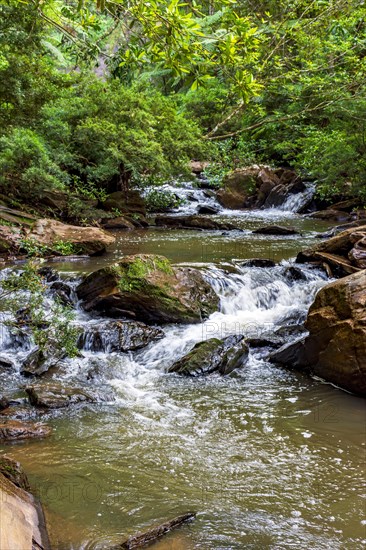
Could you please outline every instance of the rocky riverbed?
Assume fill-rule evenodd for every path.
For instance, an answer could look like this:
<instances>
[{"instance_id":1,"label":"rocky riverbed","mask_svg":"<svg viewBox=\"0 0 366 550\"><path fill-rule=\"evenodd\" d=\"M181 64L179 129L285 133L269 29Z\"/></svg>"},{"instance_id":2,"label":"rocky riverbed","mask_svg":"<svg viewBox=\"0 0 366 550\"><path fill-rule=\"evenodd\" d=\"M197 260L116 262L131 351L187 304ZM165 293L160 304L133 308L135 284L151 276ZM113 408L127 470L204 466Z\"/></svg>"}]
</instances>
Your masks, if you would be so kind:
<instances>
[{"instance_id":1,"label":"rocky riverbed","mask_svg":"<svg viewBox=\"0 0 366 550\"><path fill-rule=\"evenodd\" d=\"M264 210L236 211L221 210L209 218L234 229L187 227L186 222L160 224L156 229L114 233L116 240L105 256L55 263L43 269L48 301L60 295L76 310L75 324L80 328L79 357L53 362L37 353L26 335L14 337L4 326L1 335L0 366L2 377L1 421L2 449L25 465L32 488L44 501L53 548L107 548L155 521L179 515L188 509L199 511L195 523L184 528L170 540L180 548L228 548L276 546L284 538L295 546L325 548L363 545L362 485L358 475L364 450L364 400L331 386L327 381L355 393L363 393L364 340L363 323L365 280L359 263L363 236L362 226L336 235L338 249L327 250L333 240L314 240L329 229L329 223L308 218L286 209L271 208ZM351 277L334 267L334 254L355 271ZM171 219L192 215L193 201L171 215ZM299 363L299 347L312 357ZM281 206L295 203L287 195ZM279 226L289 231L265 230Z\"/></svg>"}]
</instances>

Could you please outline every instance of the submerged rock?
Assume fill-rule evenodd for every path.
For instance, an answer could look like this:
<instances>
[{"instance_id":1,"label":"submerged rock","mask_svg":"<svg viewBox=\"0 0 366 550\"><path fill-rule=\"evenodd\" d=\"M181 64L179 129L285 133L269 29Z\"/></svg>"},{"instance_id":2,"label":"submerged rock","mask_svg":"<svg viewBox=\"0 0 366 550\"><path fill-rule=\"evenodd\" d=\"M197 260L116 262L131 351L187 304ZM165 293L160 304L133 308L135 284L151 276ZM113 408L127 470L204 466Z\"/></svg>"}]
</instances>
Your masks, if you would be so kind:
<instances>
[{"instance_id":1,"label":"submerged rock","mask_svg":"<svg viewBox=\"0 0 366 550\"><path fill-rule=\"evenodd\" d=\"M64 408L73 405L83 403L94 403L98 401L97 396L79 387L69 387L56 383L50 383L29 386L25 388L27 394L31 405L41 408L52 409Z\"/></svg>"},{"instance_id":2,"label":"submerged rock","mask_svg":"<svg viewBox=\"0 0 366 550\"><path fill-rule=\"evenodd\" d=\"M276 263L272 260L268 259L255 258L251 258L240 263L242 264L239 264L243 267L251 267L264 268L268 268L275 267Z\"/></svg>"},{"instance_id":3,"label":"submerged rock","mask_svg":"<svg viewBox=\"0 0 366 550\"><path fill-rule=\"evenodd\" d=\"M296 235L300 233L295 229L291 227L286 227L275 225L269 225L271 226L267 226L260 228L259 228L253 231L254 234L275 235Z\"/></svg>"},{"instance_id":4,"label":"submerged rock","mask_svg":"<svg viewBox=\"0 0 366 550\"><path fill-rule=\"evenodd\" d=\"M132 321L108 321L106 322L101 322L96 325L91 325L84 327L84 332L80 335L78 343L79 348L91 351L116 352L124 352L136 350L145 347L150 343L164 337L164 333L161 329L145 325L144 323Z\"/></svg>"},{"instance_id":5,"label":"submerged rock","mask_svg":"<svg viewBox=\"0 0 366 550\"><path fill-rule=\"evenodd\" d=\"M232 230L236 229L234 225L230 223L226 222L222 222L208 218L196 215L191 215L189 216L157 216L155 219L155 224L158 226L165 226L179 228L199 229L212 230Z\"/></svg>"},{"instance_id":6,"label":"submerged rock","mask_svg":"<svg viewBox=\"0 0 366 550\"><path fill-rule=\"evenodd\" d=\"M25 439L34 438L45 437L51 434L52 428L44 424L40 423L29 422L16 420L0 420L0 441L3 440L9 441L12 440L21 440Z\"/></svg>"},{"instance_id":7,"label":"submerged rock","mask_svg":"<svg viewBox=\"0 0 366 550\"><path fill-rule=\"evenodd\" d=\"M225 375L230 373L234 370L243 366L247 360L248 354L248 348L244 336L238 335L230 336L222 340L214 338L196 344L192 350L181 359L174 363L168 370L169 373L175 373L187 376L200 376L209 374L215 372Z\"/></svg>"},{"instance_id":8,"label":"submerged rock","mask_svg":"<svg viewBox=\"0 0 366 550\"><path fill-rule=\"evenodd\" d=\"M151 323L166 323L170 322L185 323L192 323L201 321L218 308L219 299L200 271L192 268L172 267L169 261L162 256L154 255L133 255L121 259L117 264L101 269L87 276L83 282L77 287L77 295L82 301L82 305L86 311L97 311L104 315L119 317L124 316Z\"/></svg>"}]
</instances>

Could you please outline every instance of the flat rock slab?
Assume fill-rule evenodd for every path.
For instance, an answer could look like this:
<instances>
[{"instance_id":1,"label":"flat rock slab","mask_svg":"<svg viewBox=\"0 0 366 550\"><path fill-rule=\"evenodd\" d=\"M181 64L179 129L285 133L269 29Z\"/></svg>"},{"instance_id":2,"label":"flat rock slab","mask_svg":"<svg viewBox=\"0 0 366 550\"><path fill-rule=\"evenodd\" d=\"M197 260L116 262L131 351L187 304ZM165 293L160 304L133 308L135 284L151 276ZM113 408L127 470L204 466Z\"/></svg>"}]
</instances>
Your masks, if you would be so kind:
<instances>
[{"instance_id":1,"label":"flat rock slab","mask_svg":"<svg viewBox=\"0 0 366 550\"><path fill-rule=\"evenodd\" d=\"M45 437L50 435L52 431L51 427L41 423L28 422L15 420L6 420L4 421L0 421L0 441L3 440L7 441L16 440L21 440L25 439Z\"/></svg>"}]
</instances>

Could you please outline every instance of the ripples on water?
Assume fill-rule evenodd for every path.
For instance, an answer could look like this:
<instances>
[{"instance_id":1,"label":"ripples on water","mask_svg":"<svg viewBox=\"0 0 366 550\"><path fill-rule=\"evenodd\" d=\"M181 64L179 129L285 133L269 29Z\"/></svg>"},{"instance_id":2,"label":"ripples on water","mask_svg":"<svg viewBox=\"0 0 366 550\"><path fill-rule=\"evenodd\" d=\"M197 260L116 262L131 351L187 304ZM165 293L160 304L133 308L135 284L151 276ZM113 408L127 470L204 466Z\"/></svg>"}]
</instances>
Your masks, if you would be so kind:
<instances>
[{"instance_id":1,"label":"ripples on water","mask_svg":"<svg viewBox=\"0 0 366 550\"><path fill-rule=\"evenodd\" d=\"M199 512L196 521L171 534L154 548L169 549L315 548L320 549L363 548L365 543L365 490L362 481L365 453L365 414L363 400L295 372L275 367L264 360L264 351L251 352L248 365L228 378L215 375L200 379L188 379L166 374L166 368L204 338L239 333L254 337L285 324L293 324L304 318L317 290L326 283L323 274L306 268L306 280L294 282L287 276L287 262L270 269L243 268L238 261L230 274L212 266L204 272L221 299L220 309L203 324L165 327L165 338L138 352L126 354L85 353L85 358L69 361L62 376L66 380L98 386L107 398L106 403L44 417L54 426L54 436L43 441L33 441L5 448L6 452L22 462L46 508L55 549L105 548L150 525L190 510ZM88 322L88 317L80 313L80 322ZM8 342L4 337L3 349Z\"/></svg>"}]
</instances>

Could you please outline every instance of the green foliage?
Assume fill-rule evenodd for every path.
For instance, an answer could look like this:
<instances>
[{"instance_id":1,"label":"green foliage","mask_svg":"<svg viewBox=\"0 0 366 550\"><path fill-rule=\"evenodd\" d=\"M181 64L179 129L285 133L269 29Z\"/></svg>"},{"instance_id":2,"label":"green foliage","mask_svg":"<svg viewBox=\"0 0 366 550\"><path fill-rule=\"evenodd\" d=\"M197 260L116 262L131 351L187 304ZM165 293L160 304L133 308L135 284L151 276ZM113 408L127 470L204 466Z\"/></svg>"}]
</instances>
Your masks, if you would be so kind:
<instances>
[{"instance_id":1,"label":"green foliage","mask_svg":"<svg viewBox=\"0 0 366 550\"><path fill-rule=\"evenodd\" d=\"M16 127L6 135L0 138L0 188L2 193L7 194L11 193L20 198L28 198L36 200L39 196L39 192L44 189L62 189L67 180L67 175L61 169L52 159L50 153L41 137L31 130Z\"/></svg>"},{"instance_id":2,"label":"green foliage","mask_svg":"<svg viewBox=\"0 0 366 550\"><path fill-rule=\"evenodd\" d=\"M77 253L77 249L73 243L66 241L61 240L54 242L52 248L54 251L58 253L62 256L67 256L72 255Z\"/></svg>"},{"instance_id":3,"label":"green foliage","mask_svg":"<svg viewBox=\"0 0 366 550\"><path fill-rule=\"evenodd\" d=\"M319 193L324 197L340 192L363 197L365 193L365 58L366 27L363 3L358 0L326 2L322 0L268 1L251 0L183 3L178 1L153 0L149 3L122 0L117 2L88 0L66 2L53 0L7 1L0 4L0 191L16 204L31 203L35 208L41 190L62 188L70 194L67 216L77 223L96 223L100 216L94 201L104 201L108 192L127 189L133 180L144 186L150 176L156 180L185 172L188 159L212 159L207 174L213 186L219 186L227 172L238 166L258 162L296 166L317 181ZM96 62L100 65L97 76L89 70Z\"/></svg>"},{"instance_id":4,"label":"green foliage","mask_svg":"<svg viewBox=\"0 0 366 550\"><path fill-rule=\"evenodd\" d=\"M45 355L51 356L57 359L66 356L73 357L79 353L76 345L79 331L72 323L75 317L74 312L57 301L47 305L45 301L45 294L47 289L42 277L38 272L38 265L30 260L21 272L17 271L11 272L1 283L0 297L3 311L11 314L11 319L5 322L13 332L27 330L33 341Z\"/></svg>"},{"instance_id":5,"label":"green foliage","mask_svg":"<svg viewBox=\"0 0 366 550\"><path fill-rule=\"evenodd\" d=\"M167 190L152 189L146 194L145 199L146 203L146 207L149 212L164 212L171 209L176 208L185 203L184 199L180 198L175 194Z\"/></svg>"},{"instance_id":6,"label":"green foliage","mask_svg":"<svg viewBox=\"0 0 366 550\"><path fill-rule=\"evenodd\" d=\"M35 240L31 238L23 238L20 242L19 246L20 250L26 252L27 256L32 257L42 257L46 255L48 251L48 247L43 245Z\"/></svg>"}]
</instances>

